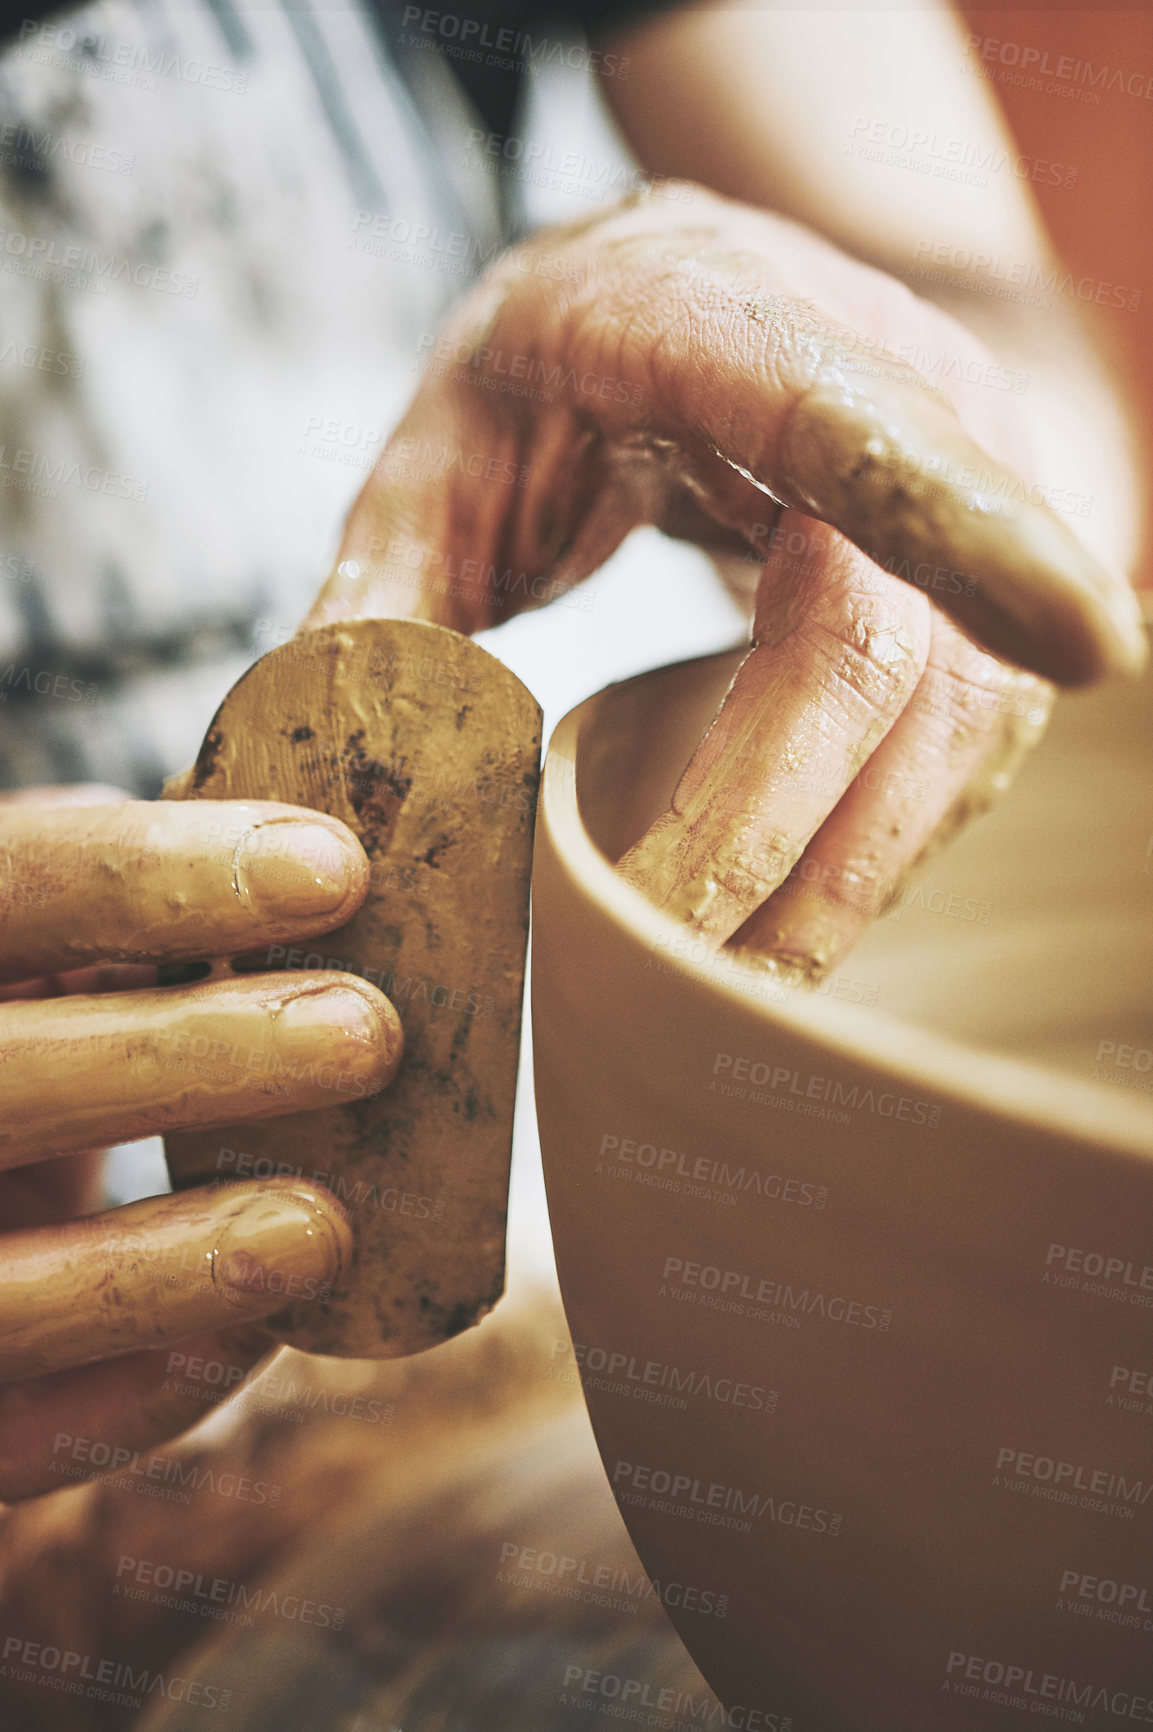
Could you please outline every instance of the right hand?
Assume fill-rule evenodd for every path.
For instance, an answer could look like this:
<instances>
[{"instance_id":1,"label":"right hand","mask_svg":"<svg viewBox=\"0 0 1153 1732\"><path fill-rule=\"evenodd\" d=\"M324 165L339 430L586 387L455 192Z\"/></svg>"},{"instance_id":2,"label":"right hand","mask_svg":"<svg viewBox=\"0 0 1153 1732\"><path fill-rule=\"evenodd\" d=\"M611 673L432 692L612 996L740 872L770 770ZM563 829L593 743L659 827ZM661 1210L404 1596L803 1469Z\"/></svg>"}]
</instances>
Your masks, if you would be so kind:
<instances>
[{"instance_id":1,"label":"right hand","mask_svg":"<svg viewBox=\"0 0 1153 1732\"><path fill-rule=\"evenodd\" d=\"M999 797L1044 727L1054 682L1072 686L1143 665L1146 653L1133 594L1053 508L1034 457L1035 431L1019 397L974 382L999 369L993 354L947 314L799 225L689 186L669 186L513 248L454 308L415 398L349 515L337 562L306 623L412 614L470 633L586 579L637 525L651 522L723 555L753 612L750 649L663 812L618 864L625 877L711 948L732 943L746 960L809 982L830 971L928 854ZM944 390L899 357L900 351L950 357Z\"/></svg>"},{"instance_id":2,"label":"right hand","mask_svg":"<svg viewBox=\"0 0 1153 1732\"><path fill-rule=\"evenodd\" d=\"M157 964L254 953L335 929L352 917L368 891L369 862L354 835L335 818L273 802L141 802L119 798L110 790L35 790L3 799L0 859L0 1220L0 1497L12 1499L61 1484L53 1443L61 1433L132 1451L176 1434L204 1412L204 1397L176 1394L164 1373L173 1341L245 1369L274 1345L255 1323L264 1297L219 1274L223 1246L331 1281L349 1241L342 1209L315 1188L280 1179L162 1197L78 1222L95 1208L100 1147L169 1131L308 1111L379 1091L394 1075L403 1049L399 1019L386 997L357 976L333 972L244 973L177 986L157 987ZM156 1249L198 1275L157 1286ZM56 1369L29 1375L29 1356ZM51 1336L51 1361L39 1356Z\"/></svg>"}]
</instances>

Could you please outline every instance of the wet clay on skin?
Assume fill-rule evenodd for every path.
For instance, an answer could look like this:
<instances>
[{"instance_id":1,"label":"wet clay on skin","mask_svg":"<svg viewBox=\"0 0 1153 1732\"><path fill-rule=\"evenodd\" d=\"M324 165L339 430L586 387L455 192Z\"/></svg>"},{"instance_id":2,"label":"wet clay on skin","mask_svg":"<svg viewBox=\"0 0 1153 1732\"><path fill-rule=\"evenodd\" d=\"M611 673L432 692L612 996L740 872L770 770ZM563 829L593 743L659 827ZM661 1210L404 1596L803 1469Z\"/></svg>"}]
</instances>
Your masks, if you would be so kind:
<instances>
[{"instance_id":1,"label":"wet clay on skin","mask_svg":"<svg viewBox=\"0 0 1153 1732\"><path fill-rule=\"evenodd\" d=\"M351 1262L322 1304L284 1309L271 1323L280 1340L321 1353L386 1357L435 1345L478 1320L502 1292L509 1160L518 1054L532 833L540 743L540 710L525 687L479 645L444 627L416 621L359 620L309 631L263 658L235 687L214 719L185 792L194 799L272 798L325 812L348 825L369 858L368 896L350 922L290 954L265 952L262 965L290 968L269 978L287 990L294 962L332 971L305 976L312 983L363 978L393 1000L404 1031L404 1055L394 1079L382 1092L329 1090L313 1112L221 1127L166 1136L166 1156L177 1188L213 1181L227 1148L234 1177L293 1169L327 1187L350 1208L355 1238Z\"/></svg>"},{"instance_id":2,"label":"wet clay on skin","mask_svg":"<svg viewBox=\"0 0 1153 1732\"><path fill-rule=\"evenodd\" d=\"M286 1294L317 1304L350 1261L353 1238L346 1213L325 1190L280 1178L259 1189L227 1186L149 1199L71 1223L9 1234L5 1237L5 1299L0 1347L0 1382L36 1377L77 1365L175 1342L199 1330L254 1322L282 1306ZM97 1262L107 1265L106 1277L93 1289L87 1271Z\"/></svg>"}]
</instances>

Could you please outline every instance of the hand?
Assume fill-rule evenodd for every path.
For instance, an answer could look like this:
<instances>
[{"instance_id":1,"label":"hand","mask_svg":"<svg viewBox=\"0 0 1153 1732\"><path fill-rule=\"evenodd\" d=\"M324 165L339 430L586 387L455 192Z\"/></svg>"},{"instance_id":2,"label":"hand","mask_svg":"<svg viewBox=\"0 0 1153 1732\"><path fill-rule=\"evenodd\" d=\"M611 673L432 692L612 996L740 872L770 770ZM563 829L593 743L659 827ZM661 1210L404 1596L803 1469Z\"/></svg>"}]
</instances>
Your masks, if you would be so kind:
<instances>
[{"instance_id":1,"label":"hand","mask_svg":"<svg viewBox=\"0 0 1153 1732\"><path fill-rule=\"evenodd\" d=\"M106 790L39 790L3 800L0 829L0 1182L6 1235L0 1242L0 1409L0 1497L24 1496L108 1465L110 1450L131 1451L183 1430L204 1408L165 1382L168 1344L245 1369L273 1345L253 1324L278 1303L252 1274L272 1267L320 1284L333 1279L350 1245L347 1219L335 1199L295 1180L244 1183L156 1198L93 1217L100 1145L179 1129L301 1112L332 1104L338 1079L343 1098L379 1091L398 1068L403 1038L396 1012L382 993L356 977L340 973L230 974L183 986L157 986L157 964L252 952L336 928L352 916L368 889L368 861L352 832L333 818L273 802L136 803ZM98 1442L87 1469L53 1458L59 1434Z\"/></svg>"},{"instance_id":2,"label":"hand","mask_svg":"<svg viewBox=\"0 0 1153 1732\"><path fill-rule=\"evenodd\" d=\"M810 979L832 965L891 897L914 863L1002 790L1045 722L1053 681L1073 686L1143 665L1144 645L1128 585L1100 567L1033 484L1028 433L1016 399L963 380L996 362L968 331L897 283L793 224L687 187L675 187L516 249L465 299L432 349L430 372L349 517L337 565L309 620L414 613L472 632L581 581L640 523L655 523L722 553L756 594L751 651L664 815L620 864L630 879L715 945L728 941ZM949 398L888 351L911 342L958 358Z\"/></svg>"}]
</instances>

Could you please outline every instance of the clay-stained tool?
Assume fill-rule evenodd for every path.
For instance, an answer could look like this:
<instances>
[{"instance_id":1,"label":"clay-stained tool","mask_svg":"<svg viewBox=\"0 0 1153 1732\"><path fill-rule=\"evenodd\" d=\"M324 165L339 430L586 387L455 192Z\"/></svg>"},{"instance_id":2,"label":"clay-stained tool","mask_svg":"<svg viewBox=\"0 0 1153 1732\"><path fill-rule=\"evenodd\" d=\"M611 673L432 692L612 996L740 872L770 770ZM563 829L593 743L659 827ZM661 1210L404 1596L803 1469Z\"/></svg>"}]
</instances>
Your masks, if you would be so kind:
<instances>
[{"instance_id":1,"label":"clay-stained tool","mask_svg":"<svg viewBox=\"0 0 1153 1732\"><path fill-rule=\"evenodd\" d=\"M406 1047L397 1077L382 1093L309 1113L167 1136L165 1152L175 1187L283 1174L327 1187L349 1212L355 1237L351 1264L327 1297L292 1301L269 1320L275 1338L308 1351L354 1357L390 1357L431 1347L480 1319L502 1293L511 1132L518 1055L541 713L527 688L480 646L448 628L412 621L362 620L310 630L264 656L232 689L214 718L184 792L188 798L281 800L336 816L357 834L372 864L368 898L350 923L292 952L279 947L231 962L234 968L342 968L367 978L394 1002L403 1023Z\"/></svg>"}]
</instances>

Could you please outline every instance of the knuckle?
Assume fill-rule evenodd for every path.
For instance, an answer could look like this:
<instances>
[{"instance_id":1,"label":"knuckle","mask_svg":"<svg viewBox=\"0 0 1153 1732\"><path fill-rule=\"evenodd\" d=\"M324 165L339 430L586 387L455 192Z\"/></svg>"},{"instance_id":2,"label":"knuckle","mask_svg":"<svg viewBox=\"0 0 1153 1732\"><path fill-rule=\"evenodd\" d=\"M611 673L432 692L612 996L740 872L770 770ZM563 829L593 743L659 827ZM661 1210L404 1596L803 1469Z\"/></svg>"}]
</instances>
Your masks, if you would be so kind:
<instances>
[{"instance_id":1,"label":"knuckle","mask_svg":"<svg viewBox=\"0 0 1153 1732\"><path fill-rule=\"evenodd\" d=\"M821 860L809 853L798 867L796 889L817 895L824 902L871 918L881 909L889 890L889 880L878 858L862 853L839 859Z\"/></svg>"},{"instance_id":2,"label":"knuckle","mask_svg":"<svg viewBox=\"0 0 1153 1732\"><path fill-rule=\"evenodd\" d=\"M887 715L899 713L909 701L918 684L922 665L917 638L908 619L897 612L877 608L872 597L866 605L850 604L839 617L815 616L801 626L800 633L839 687L877 713Z\"/></svg>"},{"instance_id":3,"label":"knuckle","mask_svg":"<svg viewBox=\"0 0 1153 1732\"><path fill-rule=\"evenodd\" d=\"M1004 728L1041 730L1051 711L1055 695L1052 686L1035 676L1013 670L978 650L962 664L930 668L910 708L921 719L935 723L958 739L977 733L997 734Z\"/></svg>"}]
</instances>

